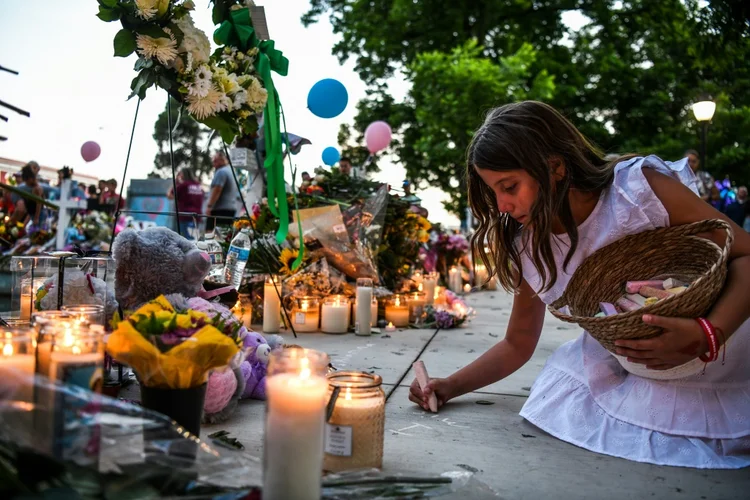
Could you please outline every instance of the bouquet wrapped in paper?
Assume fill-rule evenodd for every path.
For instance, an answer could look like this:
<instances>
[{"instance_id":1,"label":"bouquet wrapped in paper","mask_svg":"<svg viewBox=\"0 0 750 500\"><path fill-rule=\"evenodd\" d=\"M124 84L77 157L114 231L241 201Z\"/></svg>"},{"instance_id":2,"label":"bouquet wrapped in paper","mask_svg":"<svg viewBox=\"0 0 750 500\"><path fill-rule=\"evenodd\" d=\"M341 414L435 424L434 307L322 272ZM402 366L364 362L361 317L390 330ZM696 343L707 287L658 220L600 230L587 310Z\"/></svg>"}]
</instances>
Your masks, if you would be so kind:
<instances>
[{"instance_id":1,"label":"bouquet wrapped in paper","mask_svg":"<svg viewBox=\"0 0 750 500\"><path fill-rule=\"evenodd\" d=\"M239 335L226 335L226 320L219 315L213 317L193 309L178 309L163 295L141 307L118 324L107 342L107 351L116 361L132 366L142 385L152 388L175 389L187 389L199 386L206 382L210 370L228 366L239 352L242 340Z\"/></svg>"}]
</instances>

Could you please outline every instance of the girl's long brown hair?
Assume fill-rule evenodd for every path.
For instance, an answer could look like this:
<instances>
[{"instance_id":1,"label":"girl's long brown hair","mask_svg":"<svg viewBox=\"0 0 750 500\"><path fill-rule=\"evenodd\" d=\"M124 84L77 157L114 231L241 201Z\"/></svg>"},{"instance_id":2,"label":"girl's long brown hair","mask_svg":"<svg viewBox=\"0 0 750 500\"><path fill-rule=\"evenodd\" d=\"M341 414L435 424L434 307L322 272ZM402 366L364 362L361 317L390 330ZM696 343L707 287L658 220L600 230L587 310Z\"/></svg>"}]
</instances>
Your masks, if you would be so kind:
<instances>
[{"instance_id":1,"label":"girl's long brown hair","mask_svg":"<svg viewBox=\"0 0 750 500\"><path fill-rule=\"evenodd\" d=\"M471 239L472 253L479 256L492 275L496 274L501 285L507 291L516 291L520 285L523 273L520 255L530 245L530 255L543 284L541 292L549 290L557 280L557 269L552 248L552 227L555 217L559 219L570 239L570 246L564 262L566 267L577 248L578 233L568 200L568 194L571 188L590 193L598 193L612 184L615 164L633 155L609 161L562 115L549 105L534 101L525 101L502 106L491 111L482 126L476 131L467 153L467 170L469 203L474 217L480 224ZM493 190L482 181L475 169L487 169L495 171L524 170L539 184L538 195L530 215L532 233L523 236L523 245L517 245L516 239L521 234L521 225L507 214L499 211ZM561 160L565 173L561 181L553 182L549 163L551 159ZM485 241L490 245L491 259L485 248Z\"/></svg>"}]
</instances>

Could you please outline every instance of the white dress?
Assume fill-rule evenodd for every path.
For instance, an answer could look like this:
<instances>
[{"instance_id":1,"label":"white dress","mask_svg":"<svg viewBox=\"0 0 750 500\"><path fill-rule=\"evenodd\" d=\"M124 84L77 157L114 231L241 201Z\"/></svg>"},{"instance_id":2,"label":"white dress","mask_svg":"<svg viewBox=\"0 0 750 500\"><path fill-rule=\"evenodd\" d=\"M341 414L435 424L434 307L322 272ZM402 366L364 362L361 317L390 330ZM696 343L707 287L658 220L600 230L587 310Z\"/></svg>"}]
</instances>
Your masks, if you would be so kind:
<instances>
[{"instance_id":1,"label":"white dress","mask_svg":"<svg viewBox=\"0 0 750 500\"><path fill-rule=\"evenodd\" d=\"M708 364L704 372L674 380L653 380L628 373L611 353L585 332L580 337L561 346L549 359L533 386L530 395L520 414L533 424L557 438L595 452L647 463L702 468L732 469L750 466L750 320L731 337L724 365L721 360ZM669 163L653 156L625 161L616 166L613 185L603 192L593 212L579 227L579 245L565 272L562 264L569 245L567 234L559 237L560 245L552 244L558 271L558 280L550 290L538 294L547 305L560 297L577 266L596 250L625 236L669 225L668 214L641 172L644 167L652 168L687 183L693 176L685 161ZM540 279L528 255L522 255L523 277L536 292L541 289Z\"/></svg>"}]
</instances>

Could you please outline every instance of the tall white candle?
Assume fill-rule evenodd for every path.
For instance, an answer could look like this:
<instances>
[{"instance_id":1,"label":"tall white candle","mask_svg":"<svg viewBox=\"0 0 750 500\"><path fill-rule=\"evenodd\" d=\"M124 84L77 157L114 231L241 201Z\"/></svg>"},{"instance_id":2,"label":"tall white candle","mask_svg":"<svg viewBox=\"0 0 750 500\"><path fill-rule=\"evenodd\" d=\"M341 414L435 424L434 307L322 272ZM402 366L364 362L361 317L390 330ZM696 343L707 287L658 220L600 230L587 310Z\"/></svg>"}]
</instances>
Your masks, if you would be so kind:
<instances>
[{"instance_id":1,"label":"tall white candle","mask_svg":"<svg viewBox=\"0 0 750 500\"><path fill-rule=\"evenodd\" d=\"M299 359L300 367L298 372L270 374L266 377L267 408L265 429L263 498L267 500L318 500L321 495L321 484L324 438L324 427L327 387L327 380L316 371L307 358ZM270 371L275 362L272 356Z\"/></svg>"},{"instance_id":2,"label":"tall white candle","mask_svg":"<svg viewBox=\"0 0 750 500\"><path fill-rule=\"evenodd\" d=\"M350 310L351 308L349 300L344 297L336 296L323 302L321 313L321 331L325 333L333 333L338 334L347 332L350 321Z\"/></svg>"},{"instance_id":3,"label":"tall white candle","mask_svg":"<svg viewBox=\"0 0 750 500\"><path fill-rule=\"evenodd\" d=\"M378 304L377 299L373 298L370 308L371 322L370 324L371 328L377 326L378 314ZM357 318L357 305L358 303L355 299L354 306L352 309L352 322L353 326L356 326Z\"/></svg>"},{"instance_id":4,"label":"tall white candle","mask_svg":"<svg viewBox=\"0 0 750 500\"><path fill-rule=\"evenodd\" d=\"M33 309L32 293L22 293L20 299L20 319L25 320L30 320Z\"/></svg>"},{"instance_id":5,"label":"tall white candle","mask_svg":"<svg viewBox=\"0 0 750 500\"><path fill-rule=\"evenodd\" d=\"M462 281L461 272L456 266L452 266L449 271L449 278L448 282L449 286L449 289L455 293L462 293Z\"/></svg>"},{"instance_id":6,"label":"tall white candle","mask_svg":"<svg viewBox=\"0 0 750 500\"><path fill-rule=\"evenodd\" d=\"M433 305L434 301L435 293L435 289L437 285L437 277L436 273L429 273L424 277L423 282L423 290L425 294L425 301L426 305Z\"/></svg>"},{"instance_id":7,"label":"tall white candle","mask_svg":"<svg viewBox=\"0 0 750 500\"><path fill-rule=\"evenodd\" d=\"M281 291L281 285L276 279L268 278L265 283L264 290L263 330L264 333L278 333L280 329L280 323L281 307L279 295Z\"/></svg>"},{"instance_id":8,"label":"tall white candle","mask_svg":"<svg viewBox=\"0 0 750 500\"><path fill-rule=\"evenodd\" d=\"M355 331L357 335L363 336L367 336L371 335L372 322L373 316L372 312L373 298L373 287L359 286L358 285L356 295L356 308ZM375 318L377 315L377 310L375 313Z\"/></svg>"}]
</instances>

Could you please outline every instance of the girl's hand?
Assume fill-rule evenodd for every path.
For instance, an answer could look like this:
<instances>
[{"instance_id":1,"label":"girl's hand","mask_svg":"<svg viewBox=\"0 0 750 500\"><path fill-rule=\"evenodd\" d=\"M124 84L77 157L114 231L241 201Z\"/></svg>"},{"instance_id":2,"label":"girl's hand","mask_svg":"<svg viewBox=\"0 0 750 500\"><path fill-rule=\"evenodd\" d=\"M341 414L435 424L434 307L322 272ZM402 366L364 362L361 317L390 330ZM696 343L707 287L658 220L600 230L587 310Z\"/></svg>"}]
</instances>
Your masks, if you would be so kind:
<instances>
[{"instance_id":1,"label":"girl's hand","mask_svg":"<svg viewBox=\"0 0 750 500\"><path fill-rule=\"evenodd\" d=\"M417 404L429 412L428 398L431 393L436 393L439 408L454 397L451 385L447 378L431 378L423 393L416 377L410 387L409 400Z\"/></svg>"},{"instance_id":2,"label":"girl's hand","mask_svg":"<svg viewBox=\"0 0 750 500\"><path fill-rule=\"evenodd\" d=\"M701 327L695 319L676 318L648 315L644 315L642 319L647 324L663 328L663 333L655 337L645 340L619 340L615 342L617 348L616 353L622 356L627 356L627 361L644 364L650 369L661 370L669 369L683 364L696 358L709 350L708 341Z\"/></svg>"}]
</instances>

